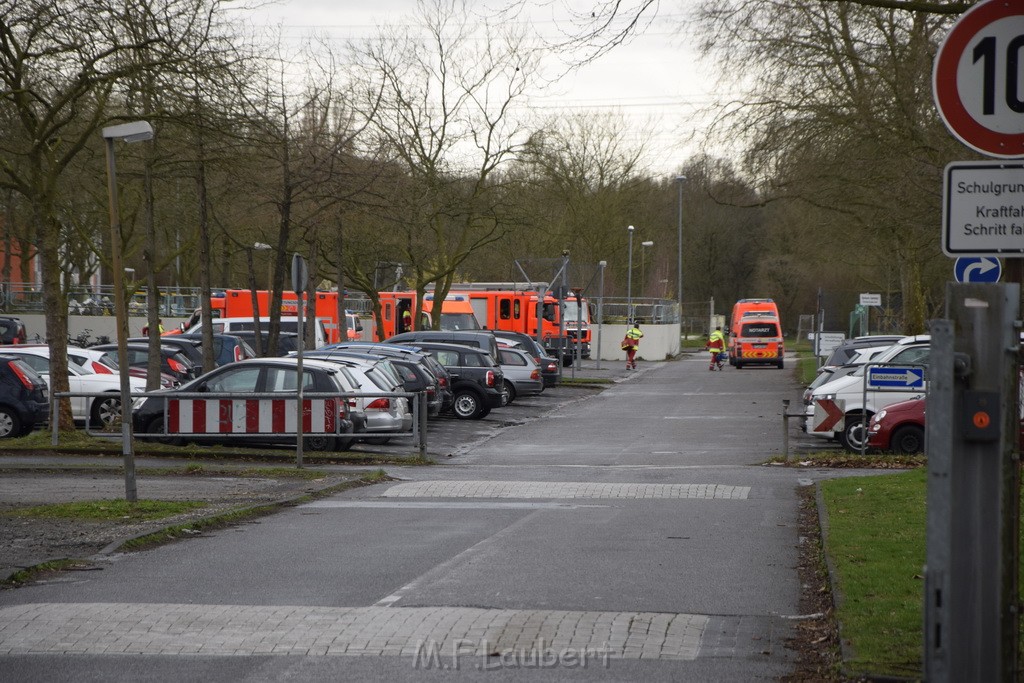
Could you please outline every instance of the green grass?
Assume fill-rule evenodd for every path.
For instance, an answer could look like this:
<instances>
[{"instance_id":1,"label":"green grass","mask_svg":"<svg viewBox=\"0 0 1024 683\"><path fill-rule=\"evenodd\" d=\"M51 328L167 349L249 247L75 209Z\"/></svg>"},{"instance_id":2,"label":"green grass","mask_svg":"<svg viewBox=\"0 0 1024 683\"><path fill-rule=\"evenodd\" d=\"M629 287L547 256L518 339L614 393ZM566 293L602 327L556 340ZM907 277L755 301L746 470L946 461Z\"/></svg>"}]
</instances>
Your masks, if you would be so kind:
<instances>
[{"instance_id":1,"label":"green grass","mask_svg":"<svg viewBox=\"0 0 1024 683\"><path fill-rule=\"evenodd\" d=\"M62 518L103 521L147 521L160 519L205 506L204 502L190 501L168 501L142 500L132 503L123 500L111 499L105 500L76 502L44 505L25 508L18 508L5 513L14 516Z\"/></svg>"},{"instance_id":2,"label":"green grass","mask_svg":"<svg viewBox=\"0 0 1024 683\"><path fill-rule=\"evenodd\" d=\"M895 475L834 479L821 484L827 511L829 528L826 549L835 570L835 589L840 597L837 614L842 630L842 637L850 643L854 657L845 663L848 670L901 676L914 675L921 671L923 571L925 559L925 494L926 470L921 469Z\"/></svg>"},{"instance_id":3,"label":"green grass","mask_svg":"<svg viewBox=\"0 0 1024 683\"><path fill-rule=\"evenodd\" d=\"M919 677L922 667L923 627L923 567L925 562L927 471L922 468L900 474L836 479L823 482L821 487L829 528L824 551L832 563L838 606L836 615L842 629L841 636L851 646L851 658L845 662L845 670L877 676Z\"/></svg>"}]
</instances>

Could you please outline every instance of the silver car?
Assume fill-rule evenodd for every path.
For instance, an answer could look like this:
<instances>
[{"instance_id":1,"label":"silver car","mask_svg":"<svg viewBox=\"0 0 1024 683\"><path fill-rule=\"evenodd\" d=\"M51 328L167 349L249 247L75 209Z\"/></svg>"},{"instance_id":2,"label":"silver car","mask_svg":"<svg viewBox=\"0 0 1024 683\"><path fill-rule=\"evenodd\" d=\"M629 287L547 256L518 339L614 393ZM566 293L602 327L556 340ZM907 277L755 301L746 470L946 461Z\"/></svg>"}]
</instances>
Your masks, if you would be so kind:
<instances>
[{"instance_id":1,"label":"silver car","mask_svg":"<svg viewBox=\"0 0 1024 683\"><path fill-rule=\"evenodd\" d=\"M499 363L504 375L503 400L503 406L512 403L517 397L537 395L543 392L544 384L539 366L531 355L524 351L509 347L501 347L499 351Z\"/></svg>"}]
</instances>

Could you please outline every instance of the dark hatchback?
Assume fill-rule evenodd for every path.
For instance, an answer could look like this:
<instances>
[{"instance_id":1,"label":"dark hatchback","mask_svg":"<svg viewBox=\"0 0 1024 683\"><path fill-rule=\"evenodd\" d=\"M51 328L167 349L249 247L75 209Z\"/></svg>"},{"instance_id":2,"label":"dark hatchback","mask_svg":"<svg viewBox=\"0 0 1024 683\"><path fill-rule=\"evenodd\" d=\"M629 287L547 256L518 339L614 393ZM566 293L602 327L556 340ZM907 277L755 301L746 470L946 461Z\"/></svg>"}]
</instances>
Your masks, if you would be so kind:
<instances>
[{"instance_id":1,"label":"dark hatchback","mask_svg":"<svg viewBox=\"0 0 1024 683\"><path fill-rule=\"evenodd\" d=\"M6 345L23 344L27 342L27 334L25 326L20 318L9 316L0 316L0 344Z\"/></svg>"},{"instance_id":2,"label":"dark hatchback","mask_svg":"<svg viewBox=\"0 0 1024 683\"><path fill-rule=\"evenodd\" d=\"M519 342L519 348L532 356L540 368L545 387L557 386L560 378L558 360L548 355L544 348L533 338L523 333L503 330L494 330L493 333L500 344L505 340Z\"/></svg>"},{"instance_id":3,"label":"dark hatchback","mask_svg":"<svg viewBox=\"0 0 1024 683\"><path fill-rule=\"evenodd\" d=\"M184 393L209 393L214 396L227 394L250 396L257 393L280 393L283 399L294 398L296 390L297 367L295 358L249 359L220 367L184 385L152 394L138 405L133 412L133 426L137 433L168 435L163 440L176 443L188 440L206 443L217 442L233 445L274 444L295 444L295 435L260 429L254 432L235 435L221 435L211 430L190 430L180 423L176 430L165 412L169 401ZM339 368L328 362L309 359L303 366L303 392L308 393L344 394L347 390L338 377ZM334 434L351 434L353 430L347 400L338 400L337 428L331 433L312 433L304 438L303 445L313 450L336 450L352 441ZM250 403L238 399L225 402Z\"/></svg>"},{"instance_id":4,"label":"dark hatchback","mask_svg":"<svg viewBox=\"0 0 1024 683\"><path fill-rule=\"evenodd\" d=\"M46 381L23 360L17 357L0 355L0 438L21 436L30 432L36 427L45 424L49 418L49 396Z\"/></svg>"},{"instance_id":5,"label":"dark hatchback","mask_svg":"<svg viewBox=\"0 0 1024 683\"><path fill-rule=\"evenodd\" d=\"M415 342L414 347L430 353L436 360L448 370L451 376L453 397L452 411L456 417L463 419L479 419L485 417L494 408L500 407L503 402L503 394L504 376L499 366L488 351L474 347L436 342Z\"/></svg>"},{"instance_id":6,"label":"dark hatchback","mask_svg":"<svg viewBox=\"0 0 1024 683\"><path fill-rule=\"evenodd\" d=\"M161 356L160 371L174 378L177 383L183 383L195 378L199 374L199 370L180 348L165 346L161 346L159 350ZM144 370L148 368L149 348L148 341L143 343L131 342L127 344L128 364L130 368L140 368ZM118 352L116 343L110 343L91 347L97 350L103 351L112 358L116 368Z\"/></svg>"}]
</instances>

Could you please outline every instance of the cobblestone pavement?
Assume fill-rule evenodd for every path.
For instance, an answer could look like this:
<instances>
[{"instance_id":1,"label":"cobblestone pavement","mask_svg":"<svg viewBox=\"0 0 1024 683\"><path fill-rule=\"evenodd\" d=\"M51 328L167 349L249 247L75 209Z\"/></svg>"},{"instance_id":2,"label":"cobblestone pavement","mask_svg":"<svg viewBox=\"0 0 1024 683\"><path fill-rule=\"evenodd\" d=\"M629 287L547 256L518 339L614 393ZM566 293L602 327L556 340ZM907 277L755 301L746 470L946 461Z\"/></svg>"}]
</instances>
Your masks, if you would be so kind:
<instances>
[{"instance_id":1,"label":"cobblestone pavement","mask_svg":"<svg viewBox=\"0 0 1024 683\"><path fill-rule=\"evenodd\" d=\"M399 484L388 488L383 497L505 498L526 499L542 498L573 499L747 499L751 487L707 484L691 485L681 484L567 482L499 481L423 481Z\"/></svg>"},{"instance_id":2,"label":"cobblestone pavement","mask_svg":"<svg viewBox=\"0 0 1024 683\"><path fill-rule=\"evenodd\" d=\"M563 611L489 609L456 607L376 607L342 608L276 606L133 604L111 603L40 603L0 608L0 655L43 653L57 654L230 655L274 654L312 656L353 655L388 655L430 659L455 657L516 656L639 659L695 659L709 617L697 615L632 612Z\"/></svg>"}]
</instances>

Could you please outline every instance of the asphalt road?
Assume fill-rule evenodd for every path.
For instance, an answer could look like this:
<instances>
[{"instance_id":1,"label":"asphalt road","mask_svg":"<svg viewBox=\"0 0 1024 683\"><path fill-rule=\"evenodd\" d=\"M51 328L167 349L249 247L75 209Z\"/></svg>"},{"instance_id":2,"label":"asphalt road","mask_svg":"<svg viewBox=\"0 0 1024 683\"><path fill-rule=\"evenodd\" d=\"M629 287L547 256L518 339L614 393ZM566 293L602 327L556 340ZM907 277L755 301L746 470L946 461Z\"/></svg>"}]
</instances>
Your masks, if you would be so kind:
<instances>
[{"instance_id":1,"label":"asphalt road","mask_svg":"<svg viewBox=\"0 0 1024 683\"><path fill-rule=\"evenodd\" d=\"M774 680L792 670L793 654L783 646L799 615L797 489L829 473L761 465L782 448L781 403L800 394L790 372L765 368L709 372L702 355L675 362L649 363L608 390L544 404L545 396L489 424L456 424L452 431L472 429L471 440L448 443L441 428L433 443L448 453L436 467L388 469L398 480L303 505L258 521L142 553L111 558L100 571L65 574L51 582L0 594L0 666L23 680L421 680L586 680L729 681Z\"/></svg>"}]
</instances>

